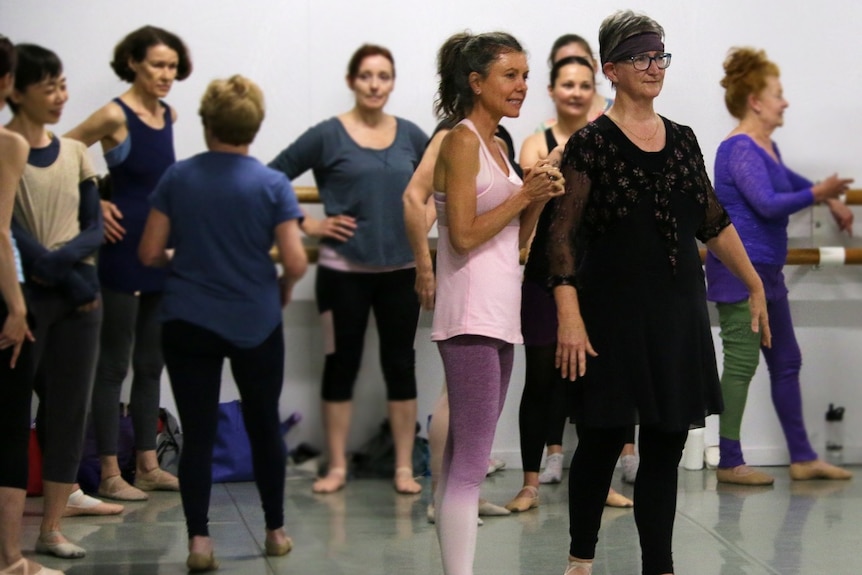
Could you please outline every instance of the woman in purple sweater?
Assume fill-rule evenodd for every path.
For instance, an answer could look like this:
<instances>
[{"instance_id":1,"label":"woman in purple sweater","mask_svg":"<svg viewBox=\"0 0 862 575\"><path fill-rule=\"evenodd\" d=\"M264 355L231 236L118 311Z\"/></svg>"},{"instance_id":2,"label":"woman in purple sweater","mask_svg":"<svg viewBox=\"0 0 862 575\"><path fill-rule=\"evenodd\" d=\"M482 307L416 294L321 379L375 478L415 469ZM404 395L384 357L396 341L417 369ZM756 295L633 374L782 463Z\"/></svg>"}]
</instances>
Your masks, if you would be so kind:
<instances>
[{"instance_id":1,"label":"woman in purple sweater","mask_svg":"<svg viewBox=\"0 0 862 575\"><path fill-rule=\"evenodd\" d=\"M791 460L790 475L793 480L823 479L850 479L851 473L820 460L809 442L803 419L799 378L801 356L793 328L784 277L782 272L787 253L787 228L789 215L821 201L827 202L840 229L850 231L854 214L836 198L853 181L833 175L816 185L785 167L771 133L783 124L783 113L788 104L783 95L777 65L768 60L765 53L748 48L735 48L724 62L725 76L720 84L726 89L725 102L730 113L741 122L719 146L715 164L715 191L736 228L765 288L772 339L772 348L761 347L759 335L751 333L747 289L712 253L707 256L708 299L717 303L723 344L724 362L721 385L725 408L720 418L720 461L717 476L719 482L755 485L773 484L774 477L746 466L740 443L740 428L749 385L757 367L761 348L770 373L772 399L786 438Z\"/></svg>"}]
</instances>

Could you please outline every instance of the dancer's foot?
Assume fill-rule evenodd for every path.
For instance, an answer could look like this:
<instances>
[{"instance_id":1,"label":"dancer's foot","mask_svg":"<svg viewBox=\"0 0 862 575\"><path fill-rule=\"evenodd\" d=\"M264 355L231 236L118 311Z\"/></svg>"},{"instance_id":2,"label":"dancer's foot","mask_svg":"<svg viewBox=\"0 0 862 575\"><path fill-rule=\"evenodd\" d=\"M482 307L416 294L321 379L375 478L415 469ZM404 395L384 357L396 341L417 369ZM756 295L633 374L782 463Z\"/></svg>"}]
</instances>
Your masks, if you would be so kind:
<instances>
[{"instance_id":1,"label":"dancer's foot","mask_svg":"<svg viewBox=\"0 0 862 575\"><path fill-rule=\"evenodd\" d=\"M486 477L506 467L506 462L500 459L494 458L489 458L487 472Z\"/></svg>"},{"instance_id":2,"label":"dancer's foot","mask_svg":"<svg viewBox=\"0 0 862 575\"><path fill-rule=\"evenodd\" d=\"M135 486L144 491L153 491L157 490L166 491L179 491L179 481L177 477L159 467L145 472L137 472L135 480Z\"/></svg>"},{"instance_id":3,"label":"dancer's foot","mask_svg":"<svg viewBox=\"0 0 862 575\"><path fill-rule=\"evenodd\" d=\"M111 503L107 503L83 493L82 489L77 489L69 495L62 517L84 516L116 515L122 513L124 509L122 505Z\"/></svg>"},{"instance_id":4,"label":"dancer's foot","mask_svg":"<svg viewBox=\"0 0 862 575\"><path fill-rule=\"evenodd\" d=\"M819 459L811 461L791 463L789 470L791 479L799 481L817 479L840 480L848 480L852 478L853 474L849 471L840 467L830 464L822 460Z\"/></svg>"},{"instance_id":5,"label":"dancer's foot","mask_svg":"<svg viewBox=\"0 0 862 575\"><path fill-rule=\"evenodd\" d=\"M209 536L193 536L189 543L189 553L186 564L189 572L206 572L218 569L219 564L214 555L212 540Z\"/></svg>"},{"instance_id":6,"label":"dancer's foot","mask_svg":"<svg viewBox=\"0 0 862 575\"><path fill-rule=\"evenodd\" d=\"M414 479L413 470L409 467L399 467L395 472L393 482L395 491L400 494L404 494L411 495L420 493L423 487Z\"/></svg>"},{"instance_id":7,"label":"dancer's foot","mask_svg":"<svg viewBox=\"0 0 862 575\"><path fill-rule=\"evenodd\" d=\"M39 535L35 545L35 552L50 555L65 559L82 558L86 555L86 551L81 547L68 541L60 531L49 531Z\"/></svg>"},{"instance_id":8,"label":"dancer's foot","mask_svg":"<svg viewBox=\"0 0 862 575\"><path fill-rule=\"evenodd\" d=\"M131 485L122 478L121 474L108 477L102 477L97 492L99 496L111 499L123 501L146 501L149 497L145 492L138 488Z\"/></svg>"},{"instance_id":9,"label":"dancer's foot","mask_svg":"<svg viewBox=\"0 0 862 575\"><path fill-rule=\"evenodd\" d=\"M346 468L329 468L326 476L317 479L312 486L313 493L323 494L334 493L343 489L346 483Z\"/></svg>"},{"instance_id":10,"label":"dancer's foot","mask_svg":"<svg viewBox=\"0 0 862 575\"><path fill-rule=\"evenodd\" d=\"M65 575L62 571L51 569L25 558L22 558L17 561L0 570L0 575Z\"/></svg>"},{"instance_id":11,"label":"dancer's foot","mask_svg":"<svg viewBox=\"0 0 862 575\"><path fill-rule=\"evenodd\" d=\"M634 504L632 500L610 488L606 500L605 505L609 507L624 508L628 508L633 507Z\"/></svg>"},{"instance_id":12,"label":"dancer's foot","mask_svg":"<svg viewBox=\"0 0 862 575\"><path fill-rule=\"evenodd\" d=\"M593 563L592 561L583 561L569 557L567 567L563 575L591 575Z\"/></svg>"},{"instance_id":13,"label":"dancer's foot","mask_svg":"<svg viewBox=\"0 0 862 575\"><path fill-rule=\"evenodd\" d=\"M622 480L627 483L634 484L636 480L639 463L639 458L637 455L627 454L629 455L624 455L620 458L620 462L622 470Z\"/></svg>"},{"instance_id":14,"label":"dancer's foot","mask_svg":"<svg viewBox=\"0 0 862 575\"><path fill-rule=\"evenodd\" d=\"M284 556L292 550L293 544L291 538L287 536L284 527L273 530L266 530L265 549L266 556Z\"/></svg>"},{"instance_id":15,"label":"dancer's foot","mask_svg":"<svg viewBox=\"0 0 862 575\"><path fill-rule=\"evenodd\" d=\"M545 468L539 475L539 484L553 484L560 483L562 480L563 460L564 458L562 453L556 453L554 454L549 454L546 459Z\"/></svg>"},{"instance_id":16,"label":"dancer's foot","mask_svg":"<svg viewBox=\"0 0 862 575\"><path fill-rule=\"evenodd\" d=\"M531 485L526 485L520 490L516 497L506 504L505 508L513 512L524 512L534 508L538 507L539 503L538 488Z\"/></svg>"},{"instance_id":17,"label":"dancer's foot","mask_svg":"<svg viewBox=\"0 0 862 575\"><path fill-rule=\"evenodd\" d=\"M496 505L484 499L480 498L479 500L478 513L479 516L507 516L511 514L511 511L501 506Z\"/></svg>"},{"instance_id":18,"label":"dancer's foot","mask_svg":"<svg viewBox=\"0 0 862 575\"><path fill-rule=\"evenodd\" d=\"M717 480L722 483L728 483L742 485L756 486L773 485L774 479L772 476L743 464L730 468L716 468L716 474Z\"/></svg>"}]
</instances>

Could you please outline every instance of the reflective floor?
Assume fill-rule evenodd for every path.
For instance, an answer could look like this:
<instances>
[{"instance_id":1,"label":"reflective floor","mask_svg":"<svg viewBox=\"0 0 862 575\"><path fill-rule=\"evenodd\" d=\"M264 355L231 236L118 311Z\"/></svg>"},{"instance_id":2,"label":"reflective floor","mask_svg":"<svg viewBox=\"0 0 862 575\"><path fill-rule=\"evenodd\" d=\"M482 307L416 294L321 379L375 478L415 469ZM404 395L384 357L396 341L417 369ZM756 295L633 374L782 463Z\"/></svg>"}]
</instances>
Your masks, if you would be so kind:
<instances>
[{"instance_id":1,"label":"reflective floor","mask_svg":"<svg viewBox=\"0 0 862 575\"><path fill-rule=\"evenodd\" d=\"M818 574L860 574L862 567L862 476L848 482L791 482L784 467L765 468L776 477L775 487L747 488L717 484L713 472L680 471L678 508L675 535L676 573L701 575ZM285 558L263 558L263 519L253 484L221 484L214 488L210 518L221 574L297 574L442 575L435 530L424 518L428 494L413 496L396 495L386 480L354 480L340 493L323 496L312 495L308 478L288 481L286 504L287 529L296 548ZM149 502L128 504L122 516L103 518L72 518L64 520L64 533L87 549L87 557L77 560L38 559L51 567L64 569L67 574L144 575L185 573L186 543L184 522L178 494L154 493ZM540 508L517 516L488 518L480 529L474 575L521 574L563 574L568 543L566 484L542 487ZM606 509L593 574L640 574L637 535L632 510ZM520 471L505 470L486 480L482 496L503 505L520 487ZM38 530L40 499L28 499L24 543L32 549ZM632 488L615 480L614 486L631 497Z\"/></svg>"}]
</instances>

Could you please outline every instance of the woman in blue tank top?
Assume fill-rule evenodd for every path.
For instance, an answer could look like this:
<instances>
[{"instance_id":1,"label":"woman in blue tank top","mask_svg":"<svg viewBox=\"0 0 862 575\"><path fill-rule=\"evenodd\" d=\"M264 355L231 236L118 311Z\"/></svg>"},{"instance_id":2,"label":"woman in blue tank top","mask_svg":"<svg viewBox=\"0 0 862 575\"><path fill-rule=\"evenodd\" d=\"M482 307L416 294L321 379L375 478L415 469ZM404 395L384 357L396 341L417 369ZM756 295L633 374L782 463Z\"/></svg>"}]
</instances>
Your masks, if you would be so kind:
<instances>
[{"instance_id":1,"label":"woman in blue tank top","mask_svg":"<svg viewBox=\"0 0 862 575\"><path fill-rule=\"evenodd\" d=\"M171 32L151 26L145 26L127 35L116 47L111 65L116 74L131 85L127 91L98 110L67 135L89 145L100 142L109 168L112 187L110 198L101 201L105 225L105 243L99 254L99 276L103 291L104 315L92 405L101 469L100 495L119 500L146 500L148 491L157 489L178 490L177 478L159 469L156 453L156 430L163 362L160 350L160 328L156 317L166 277L166 271L143 267L137 256L137 249L149 209L148 199L163 173L175 162L172 127L177 113L161 100L169 93L174 81L188 78L193 67L183 41ZM134 375L130 403L136 441L136 486L129 485L121 476L117 458L118 412L122 383L128 372L131 357Z\"/></svg>"}]
</instances>

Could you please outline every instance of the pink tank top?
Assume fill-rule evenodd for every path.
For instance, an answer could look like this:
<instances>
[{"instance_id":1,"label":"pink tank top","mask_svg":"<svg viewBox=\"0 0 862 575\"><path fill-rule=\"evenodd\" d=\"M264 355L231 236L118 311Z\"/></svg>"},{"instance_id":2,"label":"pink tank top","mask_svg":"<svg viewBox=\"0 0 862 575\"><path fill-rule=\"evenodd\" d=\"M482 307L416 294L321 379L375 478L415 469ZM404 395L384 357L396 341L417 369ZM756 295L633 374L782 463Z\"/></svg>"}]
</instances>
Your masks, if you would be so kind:
<instances>
[{"instance_id":1,"label":"pink tank top","mask_svg":"<svg viewBox=\"0 0 862 575\"><path fill-rule=\"evenodd\" d=\"M466 334L486 336L511 343L522 343L520 324L521 270L519 260L519 218L515 217L496 236L464 255L459 254L451 247L446 211L446 194L435 191L434 195L438 220L437 271L437 288L431 338L434 342ZM477 215L490 211L518 191L523 183L507 159L509 175L503 172L480 137L479 161L481 166L476 179ZM476 133L473 123L465 118L461 123Z\"/></svg>"}]
</instances>

